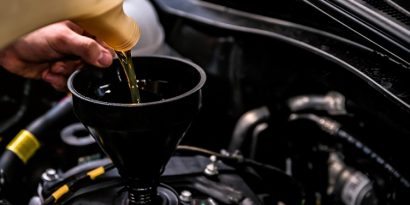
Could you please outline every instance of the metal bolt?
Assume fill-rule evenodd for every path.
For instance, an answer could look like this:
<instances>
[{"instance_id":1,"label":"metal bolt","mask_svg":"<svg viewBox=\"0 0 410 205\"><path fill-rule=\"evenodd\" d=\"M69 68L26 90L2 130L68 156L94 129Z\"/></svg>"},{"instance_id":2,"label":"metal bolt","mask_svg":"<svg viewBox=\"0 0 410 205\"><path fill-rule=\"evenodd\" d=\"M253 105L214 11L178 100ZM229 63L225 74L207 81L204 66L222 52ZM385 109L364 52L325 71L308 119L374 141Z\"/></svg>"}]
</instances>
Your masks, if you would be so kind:
<instances>
[{"instance_id":1,"label":"metal bolt","mask_svg":"<svg viewBox=\"0 0 410 205\"><path fill-rule=\"evenodd\" d=\"M179 197L181 201L186 202L190 202L192 199L192 194L191 192L187 190L183 190L180 195Z\"/></svg>"},{"instance_id":2,"label":"metal bolt","mask_svg":"<svg viewBox=\"0 0 410 205\"><path fill-rule=\"evenodd\" d=\"M3 169L0 169L0 186L5 184L6 182L4 171Z\"/></svg>"},{"instance_id":3,"label":"metal bolt","mask_svg":"<svg viewBox=\"0 0 410 205\"><path fill-rule=\"evenodd\" d=\"M50 169L45 170L45 171L41 176L41 180L42 178L43 182L50 182L55 180L59 178L59 175L58 175L56 170L50 168Z\"/></svg>"},{"instance_id":4,"label":"metal bolt","mask_svg":"<svg viewBox=\"0 0 410 205\"><path fill-rule=\"evenodd\" d=\"M209 197L207 200L209 205L218 205L218 204L214 199Z\"/></svg>"},{"instance_id":5,"label":"metal bolt","mask_svg":"<svg viewBox=\"0 0 410 205\"><path fill-rule=\"evenodd\" d=\"M212 155L210 158L211 163L207 165L204 171L205 174L209 176L213 176L218 174L219 173L217 164L217 160L216 156Z\"/></svg>"}]
</instances>

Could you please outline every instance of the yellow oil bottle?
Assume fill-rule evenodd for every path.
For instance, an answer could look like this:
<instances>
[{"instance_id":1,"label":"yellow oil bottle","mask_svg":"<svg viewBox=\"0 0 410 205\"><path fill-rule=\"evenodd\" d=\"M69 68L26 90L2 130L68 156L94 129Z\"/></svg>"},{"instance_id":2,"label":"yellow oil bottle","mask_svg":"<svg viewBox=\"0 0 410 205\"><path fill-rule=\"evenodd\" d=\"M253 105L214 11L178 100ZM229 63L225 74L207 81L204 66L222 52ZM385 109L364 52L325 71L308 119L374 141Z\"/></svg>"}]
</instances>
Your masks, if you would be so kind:
<instances>
[{"instance_id":1,"label":"yellow oil bottle","mask_svg":"<svg viewBox=\"0 0 410 205\"><path fill-rule=\"evenodd\" d=\"M137 42L140 36L140 32L136 22L125 14L122 7L124 0L30 0L2 0L0 3L0 49L6 46L19 37L34 30L52 23L64 20L70 20L79 25L87 31L102 40L115 50L120 51L126 51L131 49Z\"/></svg>"}]
</instances>

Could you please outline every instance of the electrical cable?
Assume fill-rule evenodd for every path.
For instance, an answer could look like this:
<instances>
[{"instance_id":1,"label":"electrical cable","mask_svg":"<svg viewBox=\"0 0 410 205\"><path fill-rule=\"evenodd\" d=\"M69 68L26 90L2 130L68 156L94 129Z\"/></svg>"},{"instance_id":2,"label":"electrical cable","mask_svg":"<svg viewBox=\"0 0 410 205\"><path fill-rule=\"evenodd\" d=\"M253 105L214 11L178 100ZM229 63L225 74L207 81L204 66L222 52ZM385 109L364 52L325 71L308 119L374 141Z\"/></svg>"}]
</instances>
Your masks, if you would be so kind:
<instances>
[{"instance_id":1,"label":"electrical cable","mask_svg":"<svg viewBox=\"0 0 410 205\"><path fill-rule=\"evenodd\" d=\"M343 139L350 144L358 149L364 154L378 164L385 170L397 179L404 187L409 188L410 188L410 182L396 169L379 155L376 153L371 149L358 140L350 134L342 129L340 129L336 132L337 136Z\"/></svg>"},{"instance_id":2,"label":"electrical cable","mask_svg":"<svg viewBox=\"0 0 410 205\"><path fill-rule=\"evenodd\" d=\"M26 128L21 130L8 144L3 152L0 156L0 171L2 174L2 188L0 191L7 190L11 193L18 190L11 191L16 181L20 180L22 172L29 160L37 151L41 146L38 136L40 137L49 131L49 129L56 125L63 120L66 115L72 112L72 105L71 94L65 97L54 106L42 115L33 120ZM31 82L27 81L24 88L24 94L21 107L17 114L6 122L5 129L8 129L20 121L20 118L24 117L28 104L30 96Z\"/></svg>"},{"instance_id":3,"label":"electrical cable","mask_svg":"<svg viewBox=\"0 0 410 205\"><path fill-rule=\"evenodd\" d=\"M270 165L262 163L256 161L251 159L245 158L239 155L236 155L230 156L218 153L213 151L198 147L185 145L178 145L177 150L193 151L208 155L213 155L223 160L223 159L232 161L241 164L254 166L270 170L271 171L277 172L288 176L285 172L280 169Z\"/></svg>"},{"instance_id":4,"label":"electrical cable","mask_svg":"<svg viewBox=\"0 0 410 205\"><path fill-rule=\"evenodd\" d=\"M108 171L116 167L111 163L106 165L95 168L90 171L81 173L77 175L70 177L72 179L68 180L68 179L58 183L58 187L53 190L55 190L51 195L44 200L43 205L49 205L54 204L58 201L68 193L71 192L73 193L77 190L82 187L81 185L91 182ZM273 166L255 161L255 160L244 158L240 155L230 156L223 154L218 153L210 150L198 147L185 145L179 145L176 150L185 151L189 151L206 155L212 155L216 156L220 159L228 164L245 165L260 168L275 172L285 177L298 187L301 194L302 199L301 204L304 204L305 193L303 189L299 183L294 179L283 171Z\"/></svg>"},{"instance_id":5,"label":"electrical cable","mask_svg":"<svg viewBox=\"0 0 410 205\"><path fill-rule=\"evenodd\" d=\"M292 177L282 170L276 167L256 161L252 159L245 158L240 155L228 155L217 153L217 152L202 148L193 146L185 145L179 145L178 147L177 145L177 150L197 152L198 153L208 155L213 155L219 158L224 162L229 165L236 166L240 165L251 166L251 167L264 169L275 173L285 177L294 185L298 188L302 199L301 204L305 204L305 200L304 200L306 195L304 190L301 184L298 182Z\"/></svg>"},{"instance_id":6,"label":"electrical cable","mask_svg":"<svg viewBox=\"0 0 410 205\"><path fill-rule=\"evenodd\" d=\"M206 149L198 147L186 145L178 145L177 148L177 150L181 150L197 152L208 155L213 155L220 158L228 158L228 156L222 154Z\"/></svg>"},{"instance_id":7,"label":"electrical cable","mask_svg":"<svg viewBox=\"0 0 410 205\"><path fill-rule=\"evenodd\" d=\"M72 102L71 97L69 94L49 110L31 122L26 128L21 130L9 143L6 148L0 156L0 171L4 172L5 183L8 185L13 184L14 180L17 180L25 166L29 160L37 151L41 146L41 144L38 138L45 134L49 129L57 124L68 114L72 111Z\"/></svg>"},{"instance_id":8,"label":"electrical cable","mask_svg":"<svg viewBox=\"0 0 410 205\"><path fill-rule=\"evenodd\" d=\"M112 163L107 165L98 167L91 170L87 172L84 172L75 176L74 179L70 180L69 182L65 183L57 188L55 190L51 195L44 200L43 205L49 205L54 204L58 201L68 193L70 192L74 192L80 188L81 188L83 184L86 184L93 181L98 177L102 175L115 167Z\"/></svg>"},{"instance_id":9,"label":"electrical cable","mask_svg":"<svg viewBox=\"0 0 410 205\"><path fill-rule=\"evenodd\" d=\"M291 114L289 118L290 121L298 120L302 119L311 121L315 123L325 132L351 145L359 150L366 156L373 161L378 164L386 171L396 178L398 182L408 189L410 188L410 182L396 169L384 159L370 148L363 143L355 137L346 131L342 128L341 124L334 120L324 117L320 117L314 114Z\"/></svg>"}]
</instances>

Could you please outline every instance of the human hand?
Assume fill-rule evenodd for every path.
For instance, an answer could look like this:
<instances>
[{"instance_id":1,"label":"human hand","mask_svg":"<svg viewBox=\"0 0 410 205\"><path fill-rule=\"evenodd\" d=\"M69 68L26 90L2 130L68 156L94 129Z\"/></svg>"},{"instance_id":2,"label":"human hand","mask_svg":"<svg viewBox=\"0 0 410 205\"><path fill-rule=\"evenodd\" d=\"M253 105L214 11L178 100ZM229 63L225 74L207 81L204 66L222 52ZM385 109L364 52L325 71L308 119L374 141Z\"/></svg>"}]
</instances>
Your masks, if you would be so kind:
<instances>
[{"instance_id":1,"label":"human hand","mask_svg":"<svg viewBox=\"0 0 410 205\"><path fill-rule=\"evenodd\" d=\"M66 85L67 79L72 72L79 68L85 63L91 64L100 67L107 67L112 64L113 53L101 43L88 36L84 30L77 25L69 21L64 21L47 26L37 30L19 39L15 42L4 49L0 51L0 65L9 71L24 77L37 79L41 78L51 84L55 89L60 90L66 89Z\"/></svg>"}]
</instances>

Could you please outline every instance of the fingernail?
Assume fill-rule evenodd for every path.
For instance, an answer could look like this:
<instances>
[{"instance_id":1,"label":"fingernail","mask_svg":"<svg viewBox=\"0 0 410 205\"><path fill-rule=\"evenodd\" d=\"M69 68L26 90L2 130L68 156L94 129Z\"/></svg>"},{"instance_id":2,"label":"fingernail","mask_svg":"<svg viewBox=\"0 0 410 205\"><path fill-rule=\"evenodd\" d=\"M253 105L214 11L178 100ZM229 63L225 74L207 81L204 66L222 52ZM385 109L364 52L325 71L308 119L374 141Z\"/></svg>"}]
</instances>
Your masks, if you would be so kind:
<instances>
[{"instance_id":1,"label":"fingernail","mask_svg":"<svg viewBox=\"0 0 410 205\"><path fill-rule=\"evenodd\" d=\"M106 67L110 65L112 61L112 57L111 54L105 52L101 52L101 53L98 59L98 64L101 66Z\"/></svg>"}]
</instances>

